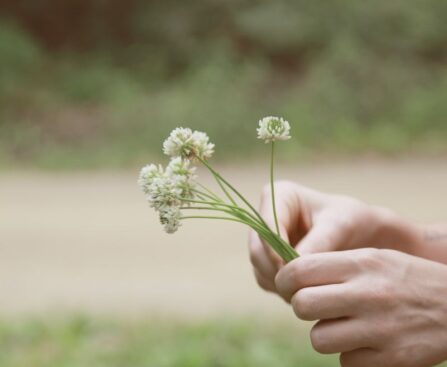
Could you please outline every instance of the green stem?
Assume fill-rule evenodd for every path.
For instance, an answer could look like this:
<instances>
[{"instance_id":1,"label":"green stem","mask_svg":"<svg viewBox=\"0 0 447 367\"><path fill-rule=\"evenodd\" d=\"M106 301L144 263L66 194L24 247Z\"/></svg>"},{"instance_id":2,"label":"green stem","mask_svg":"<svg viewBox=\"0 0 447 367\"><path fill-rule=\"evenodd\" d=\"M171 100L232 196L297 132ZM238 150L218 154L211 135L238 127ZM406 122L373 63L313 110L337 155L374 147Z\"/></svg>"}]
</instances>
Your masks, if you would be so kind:
<instances>
[{"instance_id":1,"label":"green stem","mask_svg":"<svg viewBox=\"0 0 447 367\"><path fill-rule=\"evenodd\" d=\"M217 172L210 168L211 167L207 164L205 164L205 161L199 158L200 161L206 165L206 166L210 171L218 184L224 193L233 205L237 206L237 204L236 202L225 187L219 179L219 174L218 176Z\"/></svg>"},{"instance_id":2,"label":"green stem","mask_svg":"<svg viewBox=\"0 0 447 367\"><path fill-rule=\"evenodd\" d=\"M181 201L199 204L203 204L215 206L225 207L230 209L234 211L235 212L241 212L244 214L249 216L252 220L257 222L258 223L267 227L267 225L259 220L246 210L245 209L238 206L223 203L215 202L212 203L207 201L202 200L186 199L180 199Z\"/></svg>"},{"instance_id":3,"label":"green stem","mask_svg":"<svg viewBox=\"0 0 447 367\"><path fill-rule=\"evenodd\" d=\"M180 198L178 199L184 202L187 202L201 204L213 205L225 207L237 210L244 210L245 212L245 209L241 208L240 207L224 203L214 202L210 202L203 200L201 200L189 199Z\"/></svg>"},{"instance_id":4,"label":"green stem","mask_svg":"<svg viewBox=\"0 0 447 367\"><path fill-rule=\"evenodd\" d=\"M273 211L276 230L278 236L280 236L279 226L278 221L276 206L275 194L274 181L274 142L272 139L271 146L271 154L270 175L271 192L272 200L272 205Z\"/></svg>"},{"instance_id":5,"label":"green stem","mask_svg":"<svg viewBox=\"0 0 447 367\"><path fill-rule=\"evenodd\" d=\"M261 237L266 241L268 245L273 248L277 254L281 256L281 258L287 262L291 261L299 256L297 252L287 243L275 234L270 232L271 236L267 236L264 234L258 232Z\"/></svg>"},{"instance_id":6,"label":"green stem","mask_svg":"<svg viewBox=\"0 0 447 367\"><path fill-rule=\"evenodd\" d=\"M236 211L218 208L216 207L205 207L207 206L199 207L182 207L179 209L186 210L203 210L216 211L228 214L238 219L242 222L248 225L257 231L268 232L268 228L266 228L254 218L251 217L249 213L241 213Z\"/></svg>"},{"instance_id":7,"label":"green stem","mask_svg":"<svg viewBox=\"0 0 447 367\"><path fill-rule=\"evenodd\" d=\"M196 182L197 185L203 189L211 196L216 200L220 202L224 201L219 197L219 196L202 184L198 182Z\"/></svg>"},{"instance_id":8,"label":"green stem","mask_svg":"<svg viewBox=\"0 0 447 367\"><path fill-rule=\"evenodd\" d=\"M225 217L191 216L185 217L185 219L194 218L220 219L233 221L245 224L251 227L287 262L292 260L299 256L295 249L293 248L277 234L273 232L255 208L227 181L204 160L199 158L199 159L211 172L227 196L234 205L230 205L216 202L212 203L206 201L188 200L183 201L195 202L213 206L213 207L220 206L228 208L227 213L237 218ZM236 194L247 206L252 212L252 214L243 208L239 207L225 188L223 184L224 184Z\"/></svg>"},{"instance_id":9,"label":"green stem","mask_svg":"<svg viewBox=\"0 0 447 367\"><path fill-rule=\"evenodd\" d=\"M218 219L231 221L241 223L247 225L257 232L272 248L276 252L287 262L288 262L299 256L294 249L288 244L283 240L275 234L268 228L250 220L238 218L231 217L211 216L203 216L195 215L193 216L184 216L180 219ZM233 213L223 210L219 210L231 215ZM209 209L208 207L203 209Z\"/></svg>"},{"instance_id":10,"label":"green stem","mask_svg":"<svg viewBox=\"0 0 447 367\"><path fill-rule=\"evenodd\" d=\"M241 194L227 181L217 172L204 160L200 158L198 158L210 171L215 177L221 181L231 189L252 211L260 220L263 224L268 227L261 215L258 212L244 197L242 194Z\"/></svg>"},{"instance_id":11,"label":"green stem","mask_svg":"<svg viewBox=\"0 0 447 367\"><path fill-rule=\"evenodd\" d=\"M244 224L249 226L252 228L264 238L265 238L270 245L280 254L286 252L277 247L284 246L281 244L278 246L275 239L270 236L272 233L267 229L261 227L255 223L237 218L218 216L191 215L186 216L182 216L181 219L219 219L232 221ZM287 247L291 247L288 244Z\"/></svg>"},{"instance_id":12,"label":"green stem","mask_svg":"<svg viewBox=\"0 0 447 367\"><path fill-rule=\"evenodd\" d=\"M223 209L221 209L213 207L207 207L203 206L203 207L196 206L193 206L189 207L180 207L181 210L206 210L227 212L231 212L230 211Z\"/></svg>"},{"instance_id":13,"label":"green stem","mask_svg":"<svg viewBox=\"0 0 447 367\"><path fill-rule=\"evenodd\" d=\"M242 221L238 219L229 217L211 216L183 216L179 219L183 220L184 219L215 219L232 221L241 223L245 224L247 224Z\"/></svg>"},{"instance_id":14,"label":"green stem","mask_svg":"<svg viewBox=\"0 0 447 367\"><path fill-rule=\"evenodd\" d=\"M193 189L192 192L196 193L198 197L199 196L203 198L209 199L214 201L212 202L221 202L223 201L219 200L216 198L205 192L203 192L199 190Z\"/></svg>"}]
</instances>

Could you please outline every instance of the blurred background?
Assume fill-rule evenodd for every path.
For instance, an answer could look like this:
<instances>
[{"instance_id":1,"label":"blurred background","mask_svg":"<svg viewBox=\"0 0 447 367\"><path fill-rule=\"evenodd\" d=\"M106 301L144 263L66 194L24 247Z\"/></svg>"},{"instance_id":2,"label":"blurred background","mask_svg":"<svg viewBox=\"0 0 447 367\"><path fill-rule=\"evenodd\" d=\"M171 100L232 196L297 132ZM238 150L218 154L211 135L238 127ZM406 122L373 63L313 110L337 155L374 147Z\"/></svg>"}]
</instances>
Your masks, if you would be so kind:
<instances>
[{"instance_id":1,"label":"blurred background","mask_svg":"<svg viewBox=\"0 0 447 367\"><path fill-rule=\"evenodd\" d=\"M192 0L187 2L146 0L0 0L0 366L265 366L338 366L337 358L319 356L311 350L307 335L310 325L297 321L285 303L257 289L248 263L245 228L223 223L187 223L176 236L165 235L135 184L139 168L148 162L162 160L161 143L174 127L187 126L207 132L217 147L214 164L254 202L267 179L268 151L255 137L256 122L265 115L281 115L291 122L293 139L278 149L279 177L301 181L318 189L349 194L375 204L388 206L417 221L445 221L447 176L447 2L437 0L315 1L293 0Z\"/></svg>"}]
</instances>

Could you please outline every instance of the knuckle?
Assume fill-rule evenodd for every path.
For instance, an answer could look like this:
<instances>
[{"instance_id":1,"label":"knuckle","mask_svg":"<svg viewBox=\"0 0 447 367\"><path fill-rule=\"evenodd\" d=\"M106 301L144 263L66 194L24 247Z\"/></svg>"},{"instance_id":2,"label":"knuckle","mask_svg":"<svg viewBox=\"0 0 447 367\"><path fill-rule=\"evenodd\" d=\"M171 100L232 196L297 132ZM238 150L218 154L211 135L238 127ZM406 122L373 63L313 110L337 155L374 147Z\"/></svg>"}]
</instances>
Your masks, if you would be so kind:
<instances>
[{"instance_id":1,"label":"knuckle","mask_svg":"<svg viewBox=\"0 0 447 367\"><path fill-rule=\"evenodd\" d=\"M263 255L264 250L262 246L256 245L251 245L249 249L249 259L252 265L256 268L261 268L262 261L261 260Z\"/></svg>"},{"instance_id":2,"label":"knuckle","mask_svg":"<svg viewBox=\"0 0 447 367\"><path fill-rule=\"evenodd\" d=\"M300 273L299 258L294 260L285 266L281 268L276 275L275 280L275 284L281 288L285 288L285 284L295 284L300 277Z\"/></svg>"},{"instance_id":3,"label":"knuckle","mask_svg":"<svg viewBox=\"0 0 447 367\"><path fill-rule=\"evenodd\" d=\"M272 291L274 290L272 286L267 280L262 277L261 277L259 273L255 271L254 274L255 274L255 278L257 283L260 288L266 291Z\"/></svg>"},{"instance_id":4,"label":"knuckle","mask_svg":"<svg viewBox=\"0 0 447 367\"><path fill-rule=\"evenodd\" d=\"M256 278L258 286L265 291L270 291L272 290L271 287L268 286L266 282L261 279L257 278Z\"/></svg>"},{"instance_id":5,"label":"knuckle","mask_svg":"<svg viewBox=\"0 0 447 367\"><path fill-rule=\"evenodd\" d=\"M362 269L366 268L372 270L376 270L382 268L381 254L381 250L373 248L365 248L357 251L357 256L356 260L358 264Z\"/></svg>"},{"instance_id":6,"label":"knuckle","mask_svg":"<svg viewBox=\"0 0 447 367\"><path fill-rule=\"evenodd\" d=\"M328 354L333 352L331 348L331 344L323 328L318 324L311 329L310 336L311 342L313 347L316 352L323 354Z\"/></svg>"},{"instance_id":7,"label":"knuckle","mask_svg":"<svg viewBox=\"0 0 447 367\"><path fill-rule=\"evenodd\" d=\"M291 302L292 295L290 293L289 286L287 285L289 281L286 281L286 276L282 270L281 270L275 275L274 282L275 286L278 292L287 302Z\"/></svg>"},{"instance_id":8,"label":"knuckle","mask_svg":"<svg viewBox=\"0 0 447 367\"><path fill-rule=\"evenodd\" d=\"M284 288L283 283L284 276L282 270L279 270L275 276L274 281L275 285L280 292L283 292Z\"/></svg>"},{"instance_id":9,"label":"knuckle","mask_svg":"<svg viewBox=\"0 0 447 367\"><path fill-rule=\"evenodd\" d=\"M306 268L305 261L303 261L303 258L298 258L292 266L292 270L290 275L295 283L300 280L304 279L305 274L306 272Z\"/></svg>"},{"instance_id":10,"label":"knuckle","mask_svg":"<svg viewBox=\"0 0 447 367\"><path fill-rule=\"evenodd\" d=\"M308 274L313 274L317 270L318 264L315 260L314 256L310 254L305 256L299 257L295 260L291 273L292 276L296 279L304 281L307 278Z\"/></svg>"},{"instance_id":11,"label":"knuckle","mask_svg":"<svg viewBox=\"0 0 447 367\"><path fill-rule=\"evenodd\" d=\"M382 280L375 281L375 283L368 291L365 295L367 303L382 310L389 310L393 309L399 305L399 292L395 284L390 281L386 279L380 279Z\"/></svg>"},{"instance_id":12,"label":"knuckle","mask_svg":"<svg viewBox=\"0 0 447 367\"><path fill-rule=\"evenodd\" d=\"M302 262L297 260L295 263L291 264L291 267L288 274L289 280L295 283L298 281L303 279L303 267L301 266Z\"/></svg>"},{"instance_id":13,"label":"knuckle","mask_svg":"<svg viewBox=\"0 0 447 367\"><path fill-rule=\"evenodd\" d=\"M297 317L303 320L312 320L313 306L312 298L309 291L306 289L300 289L292 298L291 303L294 311Z\"/></svg>"}]
</instances>

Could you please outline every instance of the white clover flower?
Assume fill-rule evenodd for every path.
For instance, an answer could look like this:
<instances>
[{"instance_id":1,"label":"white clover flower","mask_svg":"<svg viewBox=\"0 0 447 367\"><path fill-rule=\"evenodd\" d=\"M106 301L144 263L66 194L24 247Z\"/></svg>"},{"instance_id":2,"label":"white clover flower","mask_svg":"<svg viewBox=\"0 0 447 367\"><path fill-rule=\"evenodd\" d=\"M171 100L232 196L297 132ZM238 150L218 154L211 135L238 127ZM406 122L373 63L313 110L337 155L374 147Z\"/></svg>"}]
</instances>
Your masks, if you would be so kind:
<instances>
[{"instance_id":1,"label":"white clover flower","mask_svg":"<svg viewBox=\"0 0 447 367\"><path fill-rule=\"evenodd\" d=\"M209 138L207 134L203 132L195 131L194 130L193 136L195 151L195 155L200 158L203 159L209 159L213 155L215 146L214 144L209 142Z\"/></svg>"},{"instance_id":2,"label":"white clover flower","mask_svg":"<svg viewBox=\"0 0 447 367\"><path fill-rule=\"evenodd\" d=\"M182 190L176 182L175 180L165 174L163 176L154 178L152 183L148 189L147 199L151 207L152 207L156 210L160 210L166 207L176 206L180 206L181 202L180 198L182 194Z\"/></svg>"},{"instance_id":3,"label":"white clover flower","mask_svg":"<svg viewBox=\"0 0 447 367\"><path fill-rule=\"evenodd\" d=\"M290 126L289 122L280 117L269 116L265 117L259 121L259 127L257 130L258 135L258 139L264 140L266 144L274 141L285 140L290 139Z\"/></svg>"},{"instance_id":4,"label":"white clover flower","mask_svg":"<svg viewBox=\"0 0 447 367\"><path fill-rule=\"evenodd\" d=\"M192 130L188 128L177 128L172 131L170 135L163 144L163 150L165 154L173 158L180 157L187 159L195 159L193 158L207 159L211 157L214 151L214 144L209 143L209 138L205 133Z\"/></svg>"},{"instance_id":5,"label":"white clover flower","mask_svg":"<svg viewBox=\"0 0 447 367\"><path fill-rule=\"evenodd\" d=\"M142 190L145 194L149 194L150 190L150 186L152 185L154 179L158 177L162 177L164 174L163 168L161 165L149 164L151 165L147 165L141 169L138 181L138 183Z\"/></svg>"},{"instance_id":6,"label":"white clover flower","mask_svg":"<svg viewBox=\"0 0 447 367\"><path fill-rule=\"evenodd\" d=\"M181 225L180 221L181 217L181 212L179 207L175 206L172 206L161 209L159 214L161 224L163 224L166 232L170 234L175 233Z\"/></svg>"},{"instance_id":7,"label":"white clover flower","mask_svg":"<svg viewBox=\"0 0 447 367\"><path fill-rule=\"evenodd\" d=\"M170 176L184 176L190 178L195 178L196 167L191 166L191 162L188 160L182 159L181 157L177 157L172 159L166 169L166 173Z\"/></svg>"},{"instance_id":8,"label":"white clover flower","mask_svg":"<svg viewBox=\"0 0 447 367\"><path fill-rule=\"evenodd\" d=\"M193 199L195 195L194 194L194 190L196 186L195 179L198 177L195 175L196 167L191 166L191 162L180 157L178 157L171 160L166 170L167 175L171 178L176 188L180 189L180 195L179 195L181 199ZM189 203L185 202L185 205L189 205Z\"/></svg>"},{"instance_id":9,"label":"white clover flower","mask_svg":"<svg viewBox=\"0 0 447 367\"><path fill-rule=\"evenodd\" d=\"M195 182L189 179L185 176L176 176L170 177L175 187L179 193L179 199L182 203L182 205L186 206L190 206L191 204L190 200L195 199L195 192L196 186Z\"/></svg>"},{"instance_id":10,"label":"white clover flower","mask_svg":"<svg viewBox=\"0 0 447 367\"><path fill-rule=\"evenodd\" d=\"M179 157L189 156L192 151L192 129L179 127L173 130L168 138L164 141L163 146L163 152L167 155L173 157Z\"/></svg>"}]
</instances>

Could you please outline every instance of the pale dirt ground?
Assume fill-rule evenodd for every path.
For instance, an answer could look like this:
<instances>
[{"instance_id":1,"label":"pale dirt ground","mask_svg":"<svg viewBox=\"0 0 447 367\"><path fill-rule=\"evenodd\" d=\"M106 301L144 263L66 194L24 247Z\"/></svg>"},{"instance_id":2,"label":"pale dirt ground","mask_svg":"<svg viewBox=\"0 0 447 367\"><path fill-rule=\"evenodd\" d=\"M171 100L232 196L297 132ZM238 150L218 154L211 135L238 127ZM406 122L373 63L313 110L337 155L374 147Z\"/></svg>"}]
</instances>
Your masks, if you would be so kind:
<instances>
[{"instance_id":1,"label":"pale dirt ground","mask_svg":"<svg viewBox=\"0 0 447 367\"><path fill-rule=\"evenodd\" d=\"M165 235L137 187L135 172L99 173L56 173L17 172L0 174L0 317L21 317L25 315L75 312L132 317L159 315L213 317L219 315L243 315L288 317L292 314L280 300L261 291L256 287L248 261L246 241L247 230L237 224L207 221L187 222L176 235ZM447 160L438 159L429 161L357 162L286 167L279 169L278 177L296 180L319 189L353 195L372 203L386 205L411 218L422 221L447 221ZM267 178L267 169L247 165L243 168L222 168L222 172L256 203L260 189Z\"/></svg>"}]
</instances>

